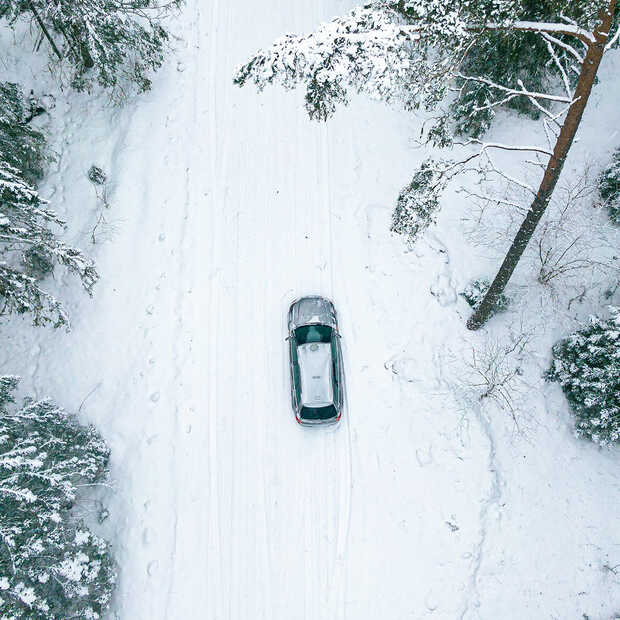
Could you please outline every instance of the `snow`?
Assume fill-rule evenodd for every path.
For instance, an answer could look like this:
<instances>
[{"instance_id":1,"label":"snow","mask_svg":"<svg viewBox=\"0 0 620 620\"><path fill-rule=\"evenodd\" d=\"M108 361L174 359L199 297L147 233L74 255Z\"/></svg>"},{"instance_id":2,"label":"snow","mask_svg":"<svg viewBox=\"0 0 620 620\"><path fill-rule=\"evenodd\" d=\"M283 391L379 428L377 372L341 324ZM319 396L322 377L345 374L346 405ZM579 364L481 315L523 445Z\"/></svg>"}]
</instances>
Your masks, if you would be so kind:
<instances>
[{"instance_id":1,"label":"snow","mask_svg":"<svg viewBox=\"0 0 620 620\"><path fill-rule=\"evenodd\" d=\"M301 94L269 89L261 94L232 86L233 69L284 32L306 32L353 5L342 0L266 2L190 0L175 28L181 39L176 53L153 81L153 91L117 111L95 96L60 94L50 123L60 156L42 193L70 224L67 240L94 254L102 276L91 301L68 276L56 279L72 316L73 332L30 329L27 320L13 319L0 352L0 371L24 376L23 390L47 396L96 424L111 446L116 491L107 495L112 517L102 527L114 540L122 575L113 609L120 617L141 620L203 617L233 620L456 618L607 618L618 610L620 576L608 568L620 564L619 455L574 438L567 406L558 387L542 382L552 343L572 328L575 317L552 308L545 312L532 297L512 315L499 315L486 333L470 334L463 326L470 309L458 295L468 281L497 267L499 256L464 241L462 220L467 199L449 192L438 222L412 250L388 232L394 199L428 153L413 147L423 118L357 99L325 125L307 121ZM308 293L333 298L339 317L347 379L347 408L338 428L299 429L290 407L285 316L291 301ZM506 338L523 316L539 330L515 399L524 431L516 432L509 412L480 399L465 380L472 347ZM607 121L617 117L617 98L596 91L584 122L591 130L578 144L577 155L600 159L619 144ZM110 181L107 225L97 245L89 244L99 205L85 173L93 162L102 168ZM489 138L494 143L537 142L528 120L502 124ZM602 84L618 70L616 55L602 74ZM19 75L17 51L4 62ZM24 38L22 55L30 54L31 44Z\"/></svg>"}]
</instances>

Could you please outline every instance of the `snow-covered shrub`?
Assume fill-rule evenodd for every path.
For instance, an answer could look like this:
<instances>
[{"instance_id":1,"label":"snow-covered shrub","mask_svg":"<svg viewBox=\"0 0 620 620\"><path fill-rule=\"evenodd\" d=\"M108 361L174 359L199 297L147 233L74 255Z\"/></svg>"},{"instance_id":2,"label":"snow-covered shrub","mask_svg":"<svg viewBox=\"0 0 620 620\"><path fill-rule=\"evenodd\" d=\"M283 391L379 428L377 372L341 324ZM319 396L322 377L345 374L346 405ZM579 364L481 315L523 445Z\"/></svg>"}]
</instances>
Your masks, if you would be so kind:
<instances>
[{"instance_id":1,"label":"snow-covered shrub","mask_svg":"<svg viewBox=\"0 0 620 620\"><path fill-rule=\"evenodd\" d=\"M107 180L107 176L103 170L99 167L95 165L91 165L87 173L88 180L95 185L104 185Z\"/></svg>"},{"instance_id":2,"label":"snow-covered shrub","mask_svg":"<svg viewBox=\"0 0 620 620\"><path fill-rule=\"evenodd\" d=\"M182 0L171 0L164 2L157 0L57 0L53 2L46 0L3 0L5 7L0 12L0 17L4 16L13 24L22 14L42 25L53 62L68 62L72 72L71 85L79 90L89 90L95 83L110 90L119 98L125 95L130 84L140 93L150 89L149 73L162 65L170 36L161 23L163 18L181 5Z\"/></svg>"},{"instance_id":3,"label":"snow-covered shrub","mask_svg":"<svg viewBox=\"0 0 620 620\"><path fill-rule=\"evenodd\" d=\"M470 282L460 294L470 306L474 310L485 296L490 286L489 280L485 279L477 279ZM503 293L501 293L496 304L491 316L498 313L506 310L511 300Z\"/></svg>"},{"instance_id":4,"label":"snow-covered shrub","mask_svg":"<svg viewBox=\"0 0 620 620\"><path fill-rule=\"evenodd\" d=\"M13 620L31 619L54 620L61 618L99 619L109 604L116 578L116 571L109 544L90 531L83 521L72 515L80 486L101 483L106 479L109 451L104 441L94 428L80 425L77 420L50 401L26 401L22 407L15 406L13 395L18 383L17 377L3 376L0 382L0 617Z\"/></svg>"},{"instance_id":5,"label":"snow-covered shrub","mask_svg":"<svg viewBox=\"0 0 620 620\"><path fill-rule=\"evenodd\" d=\"M42 176L45 157L45 141L41 134L27 128L23 119L24 98L20 89L14 84L0 84L0 316L11 313L31 313L35 325L51 323L55 326L66 325L68 318L60 303L52 296L41 289L36 278L49 274L54 264L61 264L78 277L89 294L98 278L93 262L78 249L68 246L59 240L51 227L55 226L63 228L65 224L38 194L33 182Z\"/></svg>"},{"instance_id":6,"label":"snow-covered shrub","mask_svg":"<svg viewBox=\"0 0 620 620\"><path fill-rule=\"evenodd\" d=\"M391 230L406 237L411 242L415 241L426 228L435 223L436 215L440 205L439 198L449 178L449 171L452 163L443 161L437 162L429 158L421 166L415 174L410 184L403 189L398 197L395 209L392 216Z\"/></svg>"},{"instance_id":7,"label":"snow-covered shrub","mask_svg":"<svg viewBox=\"0 0 620 620\"><path fill-rule=\"evenodd\" d=\"M610 218L614 224L620 225L620 148L614 153L611 164L602 172L599 178L599 189L601 196L605 202Z\"/></svg>"},{"instance_id":8,"label":"snow-covered shrub","mask_svg":"<svg viewBox=\"0 0 620 620\"><path fill-rule=\"evenodd\" d=\"M591 318L588 325L553 346L553 363L546 375L547 380L559 382L577 419L576 427L578 434L588 437L600 445L605 445L613 442L620 443L620 308L611 308L611 317L606 320L595 317Z\"/></svg>"}]
</instances>

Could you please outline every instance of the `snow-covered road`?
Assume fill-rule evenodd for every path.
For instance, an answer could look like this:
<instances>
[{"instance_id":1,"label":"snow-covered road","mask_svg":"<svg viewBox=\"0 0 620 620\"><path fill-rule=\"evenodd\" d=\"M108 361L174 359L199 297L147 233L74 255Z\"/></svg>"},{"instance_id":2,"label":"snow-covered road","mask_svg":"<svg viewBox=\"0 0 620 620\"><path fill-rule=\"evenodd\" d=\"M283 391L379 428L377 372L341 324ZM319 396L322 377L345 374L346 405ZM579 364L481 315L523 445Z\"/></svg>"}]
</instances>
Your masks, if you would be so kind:
<instances>
[{"instance_id":1,"label":"snow-covered road","mask_svg":"<svg viewBox=\"0 0 620 620\"><path fill-rule=\"evenodd\" d=\"M548 468L583 467L619 494L616 462L590 450L577 466L577 447L557 458L528 444L499 453L489 423L458 405L444 373L464 332L455 288L469 273L430 232L423 246L410 253L388 233L392 201L424 153L414 150L409 139L419 131L416 118L358 100L328 125L311 123L303 111L301 93L239 91L231 82L235 66L282 33L307 31L351 5L343 0L302 1L190 0L176 27L178 50L139 105L95 115L96 104L78 97L65 112L62 133L66 146L51 192L62 208L74 210L80 199L95 204L83 171L93 162L104 166L111 178L111 210L97 252L102 279L93 302L75 294L73 333L24 331L0 359L3 368L26 375L26 381L97 423L112 446L118 492L113 495L109 532L116 532L122 575L115 608L122 620L362 620L420 618L565 618L578 609L578 600L610 606L590 569L591 600L584 597L576 576L593 558L581 534L590 526L592 540L611 529L611 520L592 497L571 515L580 525L566 531L560 552L547 535L564 535L565 497L585 493L578 480L554 492L537 476L537 458ZM347 374L348 408L338 429L318 430L298 428L290 409L284 315L292 299L310 292L332 297L340 314ZM530 533L522 506L537 503L553 522ZM502 538L500 514L510 498L516 507ZM74 240L87 245L89 212ZM540 596L549 575L556 581L548 596ZM526 452L534 471L519 471Z\"/></svg>"},{"instance_id":2,"label":"snow-covered road","mask_svg":"<svg viewBox=\"0 0 620 620\"><path fill-rule=\"evenodd\" d=\"M299 97L272 93L260 98L232 87L232 70L249 52L284 31L307 29L337 8L313 3L251 7L241 2L214 2L208 7L189 6L184 18L187 49L181 51L174 85L159 85L165 96L152 95L154 110L142 109L132 125L127 151L133 169L138 148L149 152L145 222L155 201L165 218L148 223L151 241L163 234L162 295L152 301L154 365L148 381L162 396L151 409L159 421L141 432L158 436L144 452L155 468L142 467L153 481L134 480L136 511L150 503L130 541L148 531L149 543L127 551L125 572L135 577L121 598L124 618L172 618L331 618L387 615L402 618L420 604L411 600L409 558L415 550L421 501L405 476L414 455L406 441L398 452L392 442L364 446L361 460L358 445L365 437L351 437L357 415L388 436L398 409L394 395L386 397L392 381L382 366L382 316L376 309L372 270L367 253L366 208L360 150L369 137L354 119L338 130L309 123L299 105ZM289 408L284 319L288 304L300 294L313 292L331 296L340 310L349 372L350 407L339 429L315 432L298 429ZM408 143L394 132L391 142L406 148ZM371 471L356 481L360 466Z\"/></svg>"}]
</instances>

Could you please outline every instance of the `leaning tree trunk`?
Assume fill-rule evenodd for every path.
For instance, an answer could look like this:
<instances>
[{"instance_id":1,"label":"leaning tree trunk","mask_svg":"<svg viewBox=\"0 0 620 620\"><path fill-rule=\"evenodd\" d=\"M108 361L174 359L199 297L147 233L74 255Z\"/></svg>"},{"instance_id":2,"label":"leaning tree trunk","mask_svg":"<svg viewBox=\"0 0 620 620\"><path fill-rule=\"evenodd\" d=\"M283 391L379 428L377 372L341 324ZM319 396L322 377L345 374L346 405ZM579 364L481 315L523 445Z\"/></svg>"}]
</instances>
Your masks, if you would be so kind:
<instances>
[{"instance_id":1,"label":"leaning tree trunk","mask_svg":"<svg viewBox=\"0 0 620 620\"><path fill-rule=\"evenodd\" d=\"M54 52L59 59L62 60L62 55L39 14L32 2L32 0L27 0L27 4L34 16L42 31L42 32L47 39Z\"/></svg>"},{"instance_id":2,"label":"leaning tree trunk","mask_svg":"<svg viewBox=\"0 0 620 620\"><path fill-rule=\"evenodd\" d=\"M536 196L495 278L486 294L467 323L468 329L475 330L482 326L490 316L522 255L548 205L559 178L568 153L580 124L584 110L587 104L605 48L611 27L615 8L616 0L610 0L607 8L601 12L599 24L593 33L594 41L588 44L588 49L581 70L574 96L574 101L565 119Z\"/></svg>"},{"instance_id":3,"label":"leaning tree trunk","mask_svg":"<svg viewBox=\"0 0 620 620\"><path fill-rule=\"evenodd\" d=\"M89 46L82 35L83 34L78 26L74 25L72 29L73 35L75 41L79 47L83 64L86 69L90 69L94 67L94 61L90 52Z\"/></svg>"}]
</instances>

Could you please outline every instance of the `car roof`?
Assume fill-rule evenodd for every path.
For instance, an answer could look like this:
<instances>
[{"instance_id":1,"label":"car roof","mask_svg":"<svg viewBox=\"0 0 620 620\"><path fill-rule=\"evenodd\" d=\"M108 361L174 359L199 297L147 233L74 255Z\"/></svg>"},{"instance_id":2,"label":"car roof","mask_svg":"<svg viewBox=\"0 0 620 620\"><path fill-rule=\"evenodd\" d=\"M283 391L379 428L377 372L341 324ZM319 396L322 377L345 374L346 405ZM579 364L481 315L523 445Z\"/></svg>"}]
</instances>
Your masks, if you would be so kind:
<instances>
[{"instance_id":1,"label":"car roof","mask_svg":"<svg viewBox=\"0 0 620 620\"><path fill-rule=\"evenodd\" d=\"M331 344L322 342L308 342L297 347L297 356L300 370L301 390L301 405L314 408L327 406L334 403L334 394Z\"/></svg>"}]
</instances>

